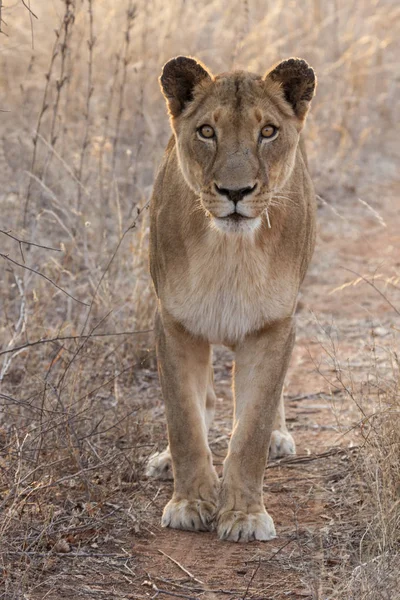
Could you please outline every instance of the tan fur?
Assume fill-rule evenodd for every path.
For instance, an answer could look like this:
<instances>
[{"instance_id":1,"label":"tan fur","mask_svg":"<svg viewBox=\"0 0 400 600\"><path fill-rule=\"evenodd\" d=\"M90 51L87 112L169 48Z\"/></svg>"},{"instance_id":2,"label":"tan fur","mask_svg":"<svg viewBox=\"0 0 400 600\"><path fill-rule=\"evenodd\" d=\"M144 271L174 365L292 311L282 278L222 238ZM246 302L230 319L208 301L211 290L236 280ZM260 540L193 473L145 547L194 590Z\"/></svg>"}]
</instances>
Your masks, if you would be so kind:
<instances>
[{"instance_id":1,"label":"tan fur","mask_svg":"<svg viewBox=\"0 0 400 600\"><path fill-rule=\"evenodd\" d=\"M219 537L232 540L271 539L275 534L274 524L263 505L262 484L269 443L272 458L294 452L294 442L286 427L281 391L294 341L294 316L298 292L314 248L315 226L315 199L300 135L315 86L315 75L304 61L293 59L281 63L263 78L246 72L229 73L214 78L196 60L180 57L167 63L160 79L169 107L174 135L169 143L155 183L151 209L150 268L158 298L156 329L160 379L166 406L170 448L150 460L148 475L165 478L171 474L171 454L175 493L163 512L163 526L197 530L210 529L216 522ZM212 385L210 344L228 345L235 350L234 392L235 402L233 433L221 483L215 473L206 437L214 410L215 396ZM272 140L260 138L260 129L266 125L278 127L278 136ZM198 130L205 124L214 128L216 138L203 139ZM236 196L243 188L247 195Z\"/></svg>"}]
</instances>

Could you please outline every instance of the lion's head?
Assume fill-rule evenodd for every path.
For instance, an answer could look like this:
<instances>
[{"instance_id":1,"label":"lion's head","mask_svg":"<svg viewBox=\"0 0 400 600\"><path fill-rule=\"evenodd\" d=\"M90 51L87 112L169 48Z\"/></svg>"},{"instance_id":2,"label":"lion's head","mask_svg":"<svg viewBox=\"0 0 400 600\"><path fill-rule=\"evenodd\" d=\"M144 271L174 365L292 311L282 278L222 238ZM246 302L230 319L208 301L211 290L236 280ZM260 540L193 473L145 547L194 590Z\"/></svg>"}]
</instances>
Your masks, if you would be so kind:
<instances>
[{"instance_id":1,"label":"lion's head","mask_svg":"<svg viewBox=\"0 0 400 600\"><path fill-rule=\"evenodd\" d=\"M315 88L316 80L313 69L302 59L293 58L281 62L263 77L240 71L214 76L194 58L178 57L169 61L164 67L160 78L161 86L169 108L172 127L175 135L180 166L186 181L199 197L202 206L217 228L226 232L242 232L258 228L272 196L282 189L293 169L298 142Z\"/></svg>"}]
</instances>

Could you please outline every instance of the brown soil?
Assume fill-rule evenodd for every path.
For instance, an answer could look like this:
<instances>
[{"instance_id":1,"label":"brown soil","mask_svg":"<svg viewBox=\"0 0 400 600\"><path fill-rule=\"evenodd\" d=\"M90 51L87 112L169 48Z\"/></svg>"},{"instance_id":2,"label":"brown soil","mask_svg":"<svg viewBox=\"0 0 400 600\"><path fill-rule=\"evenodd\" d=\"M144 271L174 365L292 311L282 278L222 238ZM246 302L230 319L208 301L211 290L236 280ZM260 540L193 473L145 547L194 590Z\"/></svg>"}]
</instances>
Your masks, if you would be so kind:
<instances>
[{"instance_id":1,"label":"brown soil","mask_svg":"<svg viewBox=\"0 0 400 600\"><path fill-rule=\"evenodd\" d=\"M298 318L298 337L286 383L288 421L297 443L298 458L270 463L265 473L265 503L276 524L278 538L268 543L237 544L219 541L214 533L194 533L161 529L160 522L161 510L172 493L172 484L147 480L143 474L133 481L120 481L110 501L92 509L102 512L101 525L91 530L83 527L66 537L66 548L55 546L44 563L41 573L36 573L38 588L28 597L53 599L94 597L112 599L184 598L189 599L242 600L318 598L321 578L328 580L330 571L335 586L335 571L346 558L340 555L337 542L343 517L335 498L335 483L347 474L349 453L339 451L358 443L357 429L346 435L343 430L355 419L355 408L339 383L334 364L334 352L356 374L366 371L365 354L374 342L381 346L390 340L393 310L385 299L366 281L340 288L360 275L374 280L390 301L399 306L398 289L384 284L382 277L394 275L399 266L400 218L392 194L387 192L388 199L379 208L387 226L383 225L370 209L353 199L337 208L338 215L328 205L319 209L320 233L313 263L304 286ZM144 449L138 460L140 474L146 457L156 446L163 448L165 431L162 402L155 372L150 369L139 374L137 389L127 391L143 409L139 417L145 440L153 445ZM231 420L230 381L231 356L222 348L215 352L216 388L219 400L211 440L216 466L220 470L229 438ZM80 512L90 512L87 503ZM13 576L19 576L17 564Z\"/></svg>"}]
</instances>

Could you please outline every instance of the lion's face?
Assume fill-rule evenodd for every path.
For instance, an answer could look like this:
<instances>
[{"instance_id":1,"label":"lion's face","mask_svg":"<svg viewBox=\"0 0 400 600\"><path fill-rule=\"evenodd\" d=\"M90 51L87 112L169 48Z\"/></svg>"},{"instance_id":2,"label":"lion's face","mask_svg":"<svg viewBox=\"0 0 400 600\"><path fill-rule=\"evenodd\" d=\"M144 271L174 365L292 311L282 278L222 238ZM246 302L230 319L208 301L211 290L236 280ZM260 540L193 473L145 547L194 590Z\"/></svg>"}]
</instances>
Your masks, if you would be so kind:
<instances>
[{"instance_id":1,"label":"lion's face","mask_svg":"<svg viewBox=\"0 0 400 600\"><path fill-rule=\"evenodd\" d=\"M283 187L293 168L298 140L315 86L314 73L305 62L295 59L282 63L263 78L241 71L212 78L194 59L180 57L169 62L164 68L161 82L168 101L177 143L179 162L184 176L188 184L198 195L202 207L211 218L211 223L220 230L227 232L244 232L256 229L267 212L270 199Z\"/></svg>"},{"instance_id":2,"label":"lion's face","mask_svg":"<svg viewBox=\"0 0 400 600\"><path fill-rule=\"evenodd\" d=\"M239 74L221 78L212 83L205 98L197 98L175 123L178 153L181 167L187 182L199 195L202 206L211 215L216 226L224 231L238 231L255 228L261 221L260 217L266 211L271 194L281 188L290 174L294 161L299 135L298 124L294 118L284 113L268 94L267 84L246 74Z\"/></svg>"}]
</instances>

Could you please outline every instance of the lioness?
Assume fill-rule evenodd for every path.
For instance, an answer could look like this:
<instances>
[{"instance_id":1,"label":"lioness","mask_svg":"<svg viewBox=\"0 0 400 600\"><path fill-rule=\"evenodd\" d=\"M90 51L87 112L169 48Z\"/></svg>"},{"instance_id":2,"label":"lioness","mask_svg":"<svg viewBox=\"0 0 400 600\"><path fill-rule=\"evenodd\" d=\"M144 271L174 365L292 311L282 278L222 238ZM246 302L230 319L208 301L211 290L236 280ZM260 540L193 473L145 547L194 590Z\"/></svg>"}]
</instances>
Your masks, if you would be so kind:
<instances>
[{"instance_id":1,"label":"lioness","mask_svg":"<svg viewBox=\"0 0 400 600\"><path fill-rule=\"evenodd\" d=\"M289 58L262 76L240 71L214 76L194 58L177 57L165 64L159 81L168 105L173 133L156 180L151 204L150 269L158 299L156 322L156 341L160 379L166 406L169 448L149 460L148 474L160 478L168 478L172 463L175 492L163 511L162 526L190 530L209 530L216 524L219 538L234 541L269 540L276 535L273 521L263 504L263 478L269 445L272 457L295 453L295 444L286 427L282 393L283 384L295 338L295 312L297 296L313 252L315 237L315 197L300 136L316 85L314 72L303 59ZM206 436L213 417L215 402L211 361L211 344L223 344L235 350L233 388L235 401L233 431L220 483L213 464Z\"/></svg>"}]
</instances>

